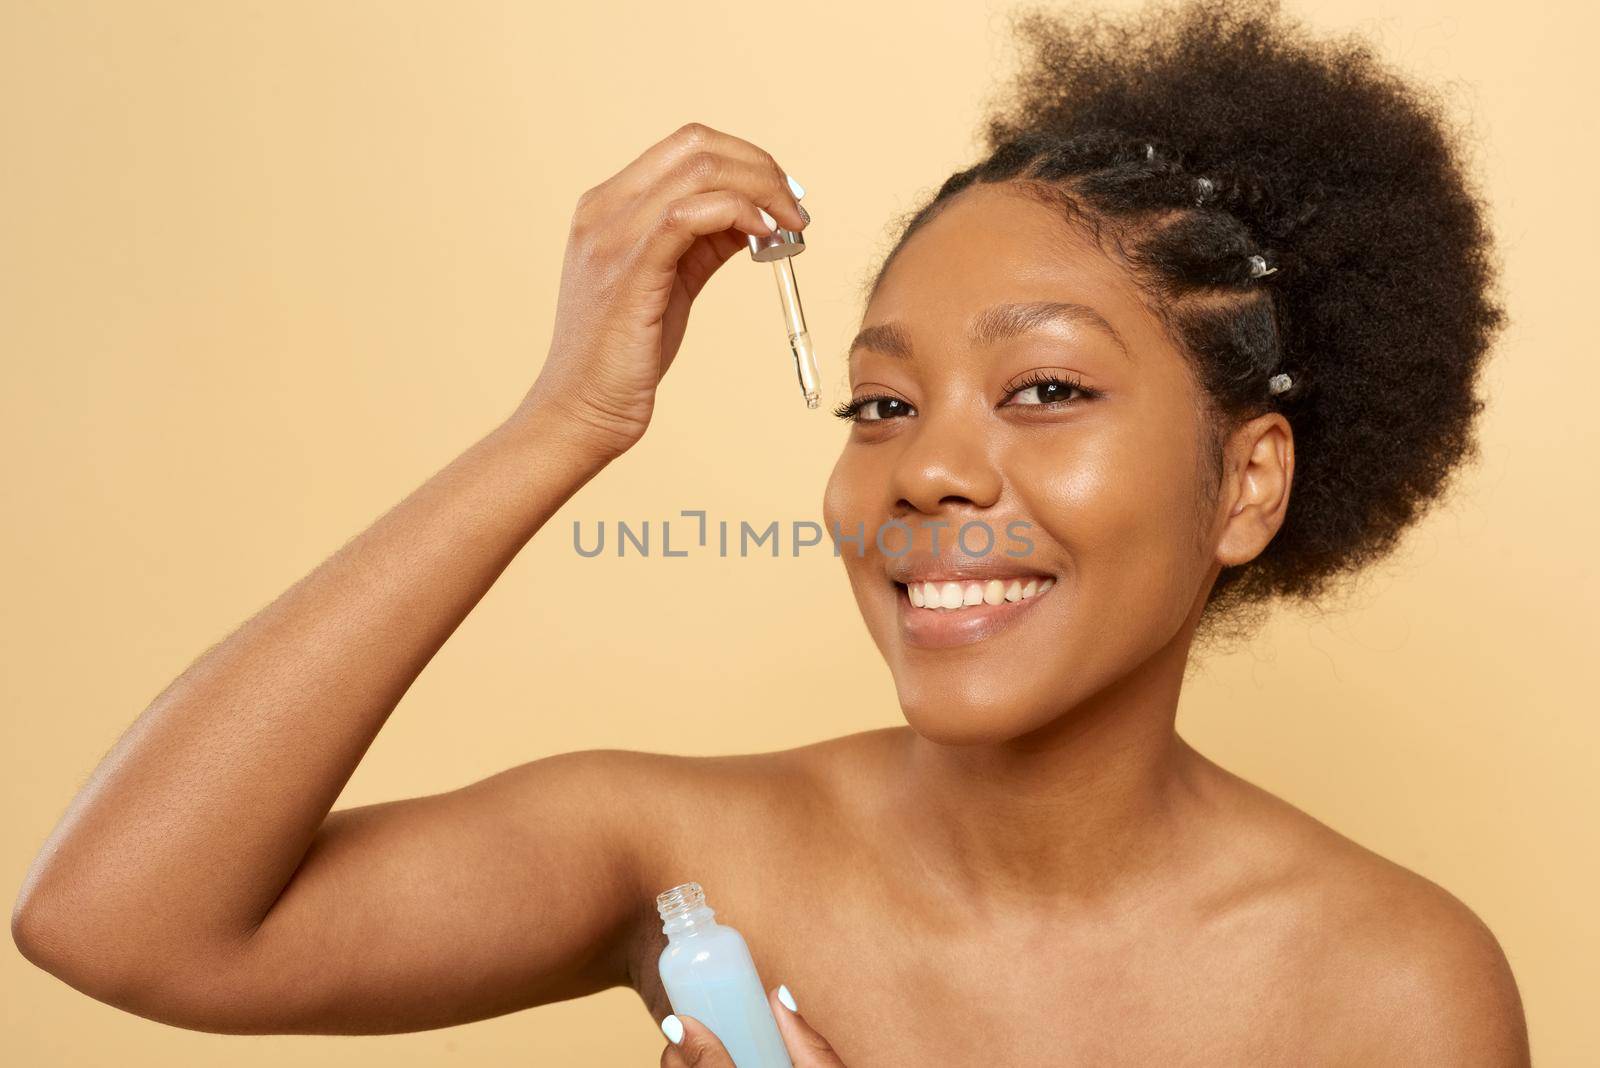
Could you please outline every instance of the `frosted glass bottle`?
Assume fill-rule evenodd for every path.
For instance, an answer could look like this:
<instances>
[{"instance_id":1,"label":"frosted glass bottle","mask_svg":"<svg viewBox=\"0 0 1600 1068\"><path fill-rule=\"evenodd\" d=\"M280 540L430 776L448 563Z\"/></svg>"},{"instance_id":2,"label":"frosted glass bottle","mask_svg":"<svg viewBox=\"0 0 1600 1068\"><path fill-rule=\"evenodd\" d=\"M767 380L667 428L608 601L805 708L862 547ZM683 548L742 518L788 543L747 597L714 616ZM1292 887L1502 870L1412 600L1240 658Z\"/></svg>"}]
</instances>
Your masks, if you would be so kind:
<instances>
[{"instance_id":1,"label":"frosted glass bottle","mask_svg":"<svg viewBox=\"0 0 1600 1068\"><path fill-rule=\"evenodd\" d=\"M746 942L736 929L716 922L713 909L707 906L701 885L690 882L658 894L657 906L668 941L658 960L658 971L674 1012L694 1017L714 1032L738 1068L793 1068Z\"/></svg>"}]
</instances>

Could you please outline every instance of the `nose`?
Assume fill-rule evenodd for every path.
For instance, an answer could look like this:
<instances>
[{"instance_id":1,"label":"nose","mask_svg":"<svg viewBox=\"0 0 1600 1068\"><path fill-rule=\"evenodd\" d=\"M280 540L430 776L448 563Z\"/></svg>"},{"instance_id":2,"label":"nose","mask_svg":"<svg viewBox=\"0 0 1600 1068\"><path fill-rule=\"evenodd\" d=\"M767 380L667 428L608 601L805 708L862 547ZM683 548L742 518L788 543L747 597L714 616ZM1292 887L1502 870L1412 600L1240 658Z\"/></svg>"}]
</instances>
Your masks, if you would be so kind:
<instances>
[{"instance_id":1,"label":"nose","mask_svg":"<svg viewBox=\"0 0 1600 1068\"><path fill-rule=\"evenodd\" d=\"M896 459L891 474L891 490L896 498L895 511L934 514L953 505L987 509L997 504L1003 482L986 446L981 420L963 419L950 412L947 418L922 416L912 434L902 436L903 450Z\"/></svg>"}]
</instances>

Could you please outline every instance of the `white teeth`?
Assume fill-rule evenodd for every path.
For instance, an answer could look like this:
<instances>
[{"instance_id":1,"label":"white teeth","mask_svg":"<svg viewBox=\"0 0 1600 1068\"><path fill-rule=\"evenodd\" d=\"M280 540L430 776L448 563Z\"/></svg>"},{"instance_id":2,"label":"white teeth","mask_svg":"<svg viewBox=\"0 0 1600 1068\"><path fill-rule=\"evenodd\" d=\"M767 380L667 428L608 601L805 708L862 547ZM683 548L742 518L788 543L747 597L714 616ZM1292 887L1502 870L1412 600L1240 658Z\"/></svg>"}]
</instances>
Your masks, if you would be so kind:
<instances>
[{"instance_id":1,"label":"white teeth","mask_svg":"<svg viewBox=\"0 0 1600 1068\"><path fill-rule=\"evenodd\" d=\"M1054 578L1031 578L1025 581L1018 579L1007 580L995 579L962 583L951 581L939 583L929 582L907 583L908 598L914 607L936 610L955 610L982 605L992 606L1024 600L1047 590L1054 584Z\"/></svg>"}]
</instances>

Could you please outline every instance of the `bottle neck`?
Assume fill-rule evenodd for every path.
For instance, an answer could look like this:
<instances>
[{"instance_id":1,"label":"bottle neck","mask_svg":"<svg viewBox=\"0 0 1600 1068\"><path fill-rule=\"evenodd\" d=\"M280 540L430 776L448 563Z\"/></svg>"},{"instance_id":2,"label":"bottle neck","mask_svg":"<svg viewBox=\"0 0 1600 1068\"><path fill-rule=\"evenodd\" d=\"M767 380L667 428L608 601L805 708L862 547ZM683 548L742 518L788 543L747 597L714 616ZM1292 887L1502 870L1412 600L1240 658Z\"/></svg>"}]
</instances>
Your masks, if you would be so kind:
<instances>
[{"instance_id":1,"label":"bottle neck","mask_svg":"<svg viewBox=\"0 0 1600 1068\"><path fill-rule=\"evenodd\" d=\"M714 916L714 910L707 906L700 906L663 919L663 931L667 936L669 943L675 942L701 934L710 929L718 926Z\"/></svg>"},{"instance_id":2,"label":"bottle neck","mask_svg":"<svg viewBox=\"0 0 1600 1068\"><path fill-rule=\"evenodd\" d=\"M712 909L706 905L703 890L698 883L686 883L663 892L657 896L658 911L663 923L663 929L671 942L698 934L717 926Z\"/></svg>"}]
</instances>

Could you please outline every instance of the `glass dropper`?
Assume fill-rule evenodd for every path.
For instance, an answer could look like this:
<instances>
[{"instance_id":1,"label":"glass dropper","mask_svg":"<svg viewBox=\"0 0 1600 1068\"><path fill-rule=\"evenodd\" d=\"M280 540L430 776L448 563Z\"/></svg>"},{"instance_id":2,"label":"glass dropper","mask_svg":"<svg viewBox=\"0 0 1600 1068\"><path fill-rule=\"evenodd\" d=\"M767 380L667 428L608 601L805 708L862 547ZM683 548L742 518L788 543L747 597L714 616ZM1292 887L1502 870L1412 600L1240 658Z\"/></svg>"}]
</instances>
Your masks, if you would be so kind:
<instances>
[{"instance_id":1,"label":"glass dropper","mask_svg":"<svg viewBox=\"0 0 1600 1068\"><path fill-rule=\"evenodd\" d=\"M807 407L813 409L819 406L820 396L816 358L805 322L791 255L772 261L783 309L789 341L795 362L800 385Z\"/></svg>"},{"instance_id":2,"label":"glass dropper","mask_svg":"<svg viewBox=\"0 0 1600 1068\"><path fill-rule=\"evenodd\" d=\"M795 363L799 382L807 407L814 410L820 403L819 377L815 354L805 321L792 261L793 257L805 249L804 237L800 232L779 228L771 235L747 235L752 259L772 263L781 301L790 346Z\"/></svg>"}]
</instances>

